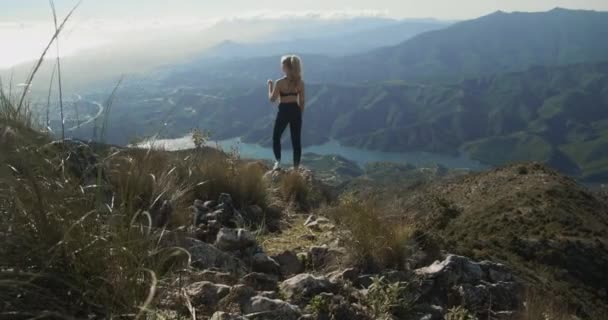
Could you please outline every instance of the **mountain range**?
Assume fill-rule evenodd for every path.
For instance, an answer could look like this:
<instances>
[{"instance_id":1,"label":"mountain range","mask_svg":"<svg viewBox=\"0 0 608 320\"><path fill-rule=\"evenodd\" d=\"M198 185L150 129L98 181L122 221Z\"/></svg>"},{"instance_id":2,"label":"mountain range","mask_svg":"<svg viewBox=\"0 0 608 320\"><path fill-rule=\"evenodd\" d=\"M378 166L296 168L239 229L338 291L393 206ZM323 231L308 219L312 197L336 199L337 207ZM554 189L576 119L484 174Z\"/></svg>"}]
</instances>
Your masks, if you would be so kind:
<instances>
[{"instance_id":1,"label":"mountain range","mask_svg":"<svg viewBox=\"0 0 608 320\"><path fill-rule=\"evenodd\" d=\"M333 138L344 144L361 148L395 152L426 151L451 154L464 152L486 164L495 165L527 160L543 161L566 172L591 181L605 181L608 177L608 60L608 15L604 12L556 9L540 13L497 13L420 34L395 46L380 48L361 54L339 57L318 54L304 55L306 81L309 85L307 110L305 114L304 140L307 145L323 143ZM145 81L127 83L112 113L108 138L114 143L126 143L127 137L153 135L163 122L162 133L170 138L184 135L192 128L200 127L211 130L217 139L242 137L244 141L269 146L274 113L266 99L265 82L272 70L278 70L278 56L256 58L202 58L188 64L162 70Z\"/></svg>"}]
</instances>

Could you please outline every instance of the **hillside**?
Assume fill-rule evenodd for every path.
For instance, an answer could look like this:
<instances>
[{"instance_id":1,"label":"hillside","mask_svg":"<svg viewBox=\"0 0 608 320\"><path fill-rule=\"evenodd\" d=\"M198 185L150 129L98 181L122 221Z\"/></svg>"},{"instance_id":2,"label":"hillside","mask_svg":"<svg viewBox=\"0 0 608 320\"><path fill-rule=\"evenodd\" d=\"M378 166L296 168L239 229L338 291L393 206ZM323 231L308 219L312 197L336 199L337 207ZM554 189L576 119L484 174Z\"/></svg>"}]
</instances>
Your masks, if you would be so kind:
<instances>
[{"instance_id":1,"label":"hillside","mask_svg":"<svg viewBox=\"0 0 608 320\"><path fill-rule=\"evenodd\" d=\"M526 71L468 79L452 85L420 85L402 82L382 83L371 85L309 85L303 140L306 145L318 144L334 139L346 145L367 149L398 152L425 151L447 154L455 154L463 150L473 158L487 164L496 166L519 161L542 161L565 172L590 181L605 181L608 173L606 140L608 136L608 62L557 67L535 67ZM184 88L163 93L148 91L139 87L123 87L110 116L109 141L126 145L125 137L154 135L159 129L158 123L167 122L162 133L170 137L182 137L192 128L200 127L211 130L216 140L242 136L244 141L269 146L275 109L266 100L264 87L245 89L237 87L218 89ZM78 132L80 137L89 138L92 130L86 127Z\"/></svg>"},{"instance_id":2,"label":"hillside","mask_svg":"<svg viewBox=\"0 0 608 320\"><path fill-rule=\"evenodd\" d=\"M330 71L343 76L339 81L348 81L354 79L373 81L392 79L422 80L427 79L463 79L468 77L525 70L532 66L555 66L586 62L596 62L604 60L608 57L608 43L600 40L608 37L608 12L556 9L547 12L535 13L516 12L512 13L498 12L476 19L458 23L448 28L423 34L394 47L380 49L346 60L345 64L361 66L341 72L337 68Z\"/></svg>"},{"instance_id":3,"label":"hillside","mask_svg":"<svg viewBox=\"0 0 608 320\"><path fill-rule=\"evenodd\" d=\"M390 80L406 80L420 82L452 82L472 77L525 70L534 66L562 66L571 64L600 62L608 59L608 44L604 40L608 35L608 12L570 10L558 8L550 11L530 13L520 12L508 13L498 12L479 18L456 23L448 27L420 34L397 45L372 50L364 53L342 57L331 57L301 49L306 66L306 77L310 83L366 83ZM277 70L276 63L279 59L279 54L269 57L220 60L215 60L204 63L198 61L175 68L168 78L168 83L187 85L195 84L212 84L214 80L229 80L250 85L267 79L271 70Z\"/></svg>"},{"instance_id":4,"label":"hillside","mask_svg":"<svg viewBox=\"0 0 608 320\"><path fill-rule=\"evenodd\" d=\"M370 188L356 196L346 193L339 199L309 171L269 171L263 163L242 161L237 154L205 147L177 152L120 148L100 144L90 145L77 141L54 141L19 120L0 118L0 154L3 196L0 200L0 254L0 289L4 312L10 319L51 318L111 318L130 313L155 319L301 319L371 320L376 319L448 319L459 316L521 320L538 320L541 314L565 320L574 312L584 319L600 319L593 314L605 310L606 258L607 204L570 179L540 165L519 165L471 175L452 174L440 168L421 170L407 166L377 164L368 166L363 174L346 159L306 155L322 172L351 174L359 191L368 181ZM543 299L531 299L524 294L524 288L537 290ZM552 309L564 300L579 308Z\"/></svg>"},{"instance_id":5,"label":"hillside","mask_svg":"<svg viewBox=\"0 0 608 320\"><path fill-rule=\"evenodd\" d=\"M517 268L528 280L550 290L555 295L573 303L579 311L588 314L605 315L608 307L605 303L608 284L605 271L608 266L608 239L605 234L608 227L608 204L595 196L574 181L538 164L521 164L457 178L425 187L405 195L398 205L404 213L400 218L402 223L412 224L434 236L451 251L481 259L500 261ZM598 315L592 319L602 319Z\"/></svg>"}]
</instances>

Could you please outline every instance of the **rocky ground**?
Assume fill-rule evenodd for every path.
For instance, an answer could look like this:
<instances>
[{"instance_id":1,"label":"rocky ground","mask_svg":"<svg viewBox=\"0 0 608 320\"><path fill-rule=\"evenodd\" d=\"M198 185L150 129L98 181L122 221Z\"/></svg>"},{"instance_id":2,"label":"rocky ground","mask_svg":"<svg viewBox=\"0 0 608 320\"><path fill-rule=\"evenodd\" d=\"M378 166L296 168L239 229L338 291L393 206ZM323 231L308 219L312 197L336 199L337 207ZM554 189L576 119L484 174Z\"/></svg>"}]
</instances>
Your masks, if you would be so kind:
<instances>
[{"instance_id":1,"label":"rocky ground","mask_svg":"<svg viewBox=\"0 0 608 320\"><path fill-rule=\"evenodd\" d=\"M347 251L340 236L343 232L331 220L320 215L302 211L280 198L279 184L291 172L269 172L266 176L276 210L281 210L279 221L268 221L273 233L263 229L253 230L245 226L244 221L251 221L256 214L261 214L261 209L255 206L239 210L235 207L229 194L223 194L217 199L197 199L192 206L195 229L192 237L181 239L181 244L191 253L191 267L184 271L176 282L165 285L161 307L168 315L206 319L419 319L433 320L466 313L465 309L483 319L513 319L522 305L523 284L512 274L507 266L489 261L475 261L463 256L444 254L440 260L426 266L399 270L384 270L374 275L347 264ZM308 184L315 184L311 171L298 172Z\"/></svg>"}]
</instances>

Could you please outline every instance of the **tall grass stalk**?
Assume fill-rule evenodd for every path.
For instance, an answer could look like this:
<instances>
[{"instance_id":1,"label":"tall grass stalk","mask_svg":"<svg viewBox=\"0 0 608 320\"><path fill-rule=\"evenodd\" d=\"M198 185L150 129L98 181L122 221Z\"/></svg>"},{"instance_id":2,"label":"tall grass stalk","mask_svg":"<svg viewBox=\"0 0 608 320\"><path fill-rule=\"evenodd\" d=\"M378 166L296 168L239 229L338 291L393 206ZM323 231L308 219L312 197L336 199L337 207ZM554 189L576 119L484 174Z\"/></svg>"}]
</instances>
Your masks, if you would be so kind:
<instances>
[{"instance_id":1,"label":"tall grass stalk","mask_svg":"<svg viewBox=\"0 0 608 320\"><path fill-rule=\"evenodd\" d=\"M81 4L83 0L79 0L76 4L69 12L64 18L61 23L56 29L51 39L43 51L41 55L34 65L32 70L29 75L25 83L25 86L22 93L17 105L16 112L20 113L26 100L26 97L32 84L33 80L44 60L50 48L76 10Z\"/></svg>"},{"instance_id":2,"label":"tall grass stalk","mask_svg":"<svg viewBox=\"0 0 608 320\"><path fill-rule=\"evenodd\" d=\"M48 93L47 99L46 112L45 123L45 127L47 131L51 132L52 130L50 126L50 116L51 100L53 85L53 83L55 76L57 65L55 64L54 63L53 68L51 75Z\"/></svg>"},{"instance_id":3,"label":"tall grass stalk","mask_svg":"<svg viewBox=\"0 0 608 320\"><path fill-rule=\"evenodd\" d=\"M53 17L54 25L55 29L55 33L58 34L55 41L57 53L56 62L58 81L59 105L60 109L61 127L62 141L65 141L65 118L63 106L63 93L61 71L61 60L60 55L59 34L60 34L57 17L56 9L53 0L49 0L50 5Z\"/></svg>"}]
</instances>

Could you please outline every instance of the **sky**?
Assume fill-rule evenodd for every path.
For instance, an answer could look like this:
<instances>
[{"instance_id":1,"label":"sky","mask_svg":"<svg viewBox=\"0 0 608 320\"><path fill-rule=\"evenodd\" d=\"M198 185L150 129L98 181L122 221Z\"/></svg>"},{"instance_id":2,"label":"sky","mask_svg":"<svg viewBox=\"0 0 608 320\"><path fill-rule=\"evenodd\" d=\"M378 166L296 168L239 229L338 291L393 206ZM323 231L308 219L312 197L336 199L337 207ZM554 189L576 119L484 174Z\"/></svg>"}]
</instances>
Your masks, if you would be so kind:
<instances>
[{"instance_id":1,"label":"sky","mask_svg":"<svg viewBox=\"0 0 608 320\"><path fill-rule=\"evenodd\" d=\"M258 11L332 11L355 10L375 10L385 12L392 17L433 17L443 19L463 19L475 17L498 10L509 11L537 11L550 9L555 7L608 10L608 1L604 0L423 0L316 0L294 1L266 0L84 0L80 13L86 16L108 19L136 17L140 18L183 17L220 18ZM0 19L42 19L48 16L48 0L0 0ZM65 10L73 4L76 0L55 0L57 7Z\"/></svg>"},{"instance_id":2,"label":"sky","mask_svg":"<svg viewBox=\"0 0 608 320\"><path fill-rule=\"evenodd\" d=\"M275 0L84 0L62 35L61 42L61 56L69 56L87 50L148 37L175 34L196 34L216 22L244 19L286 19L300 16L315 17L322 19L340 19L359 16L382 16L396 18L434 18L448 20L460 20L478 17L498 10L509 11L543 11L558 7L578 9L590 9L608 11L608 0L418 0L289 0L285 1ZM17 64L35 59L53 32L48 0L0 0L0 38L5 43L11 43L11 50L0 50L0 69L9 68ZM78 0L54 0L60 16L64 16Z\"/></svg>"}]
</instances>

